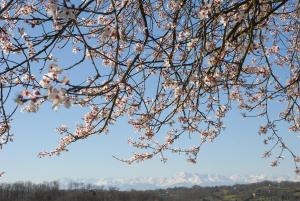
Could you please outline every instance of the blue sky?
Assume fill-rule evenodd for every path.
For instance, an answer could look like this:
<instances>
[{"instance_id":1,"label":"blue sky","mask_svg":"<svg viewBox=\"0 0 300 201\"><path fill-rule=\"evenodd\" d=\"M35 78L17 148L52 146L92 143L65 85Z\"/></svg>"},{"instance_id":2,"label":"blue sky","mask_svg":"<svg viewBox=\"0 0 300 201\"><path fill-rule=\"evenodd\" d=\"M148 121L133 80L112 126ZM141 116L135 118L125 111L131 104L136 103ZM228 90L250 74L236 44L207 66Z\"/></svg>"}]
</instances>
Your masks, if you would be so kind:
<instances>
[{"instance_id":1,"label":"blue sky","mask_svg":"<svg viewBox=\"0 0 300 201\"><path fill-rule=\"evenodd\" d=\"M77 142L70 147L70 151L64 153L60 156L56 157L48 157L40 159L37 156L38 152L46 150L54 149L59 139L59 135L54 131L57 125L63 123L71 127L73 125L80 122L81 108L66 109L62 108L56 112L51 110L50 105L41 108L37 114L22 113L18 112L14 118L13 127L13 132L15 135L15 141L4 147L0 154L0 162L2 170L6 171L6 175L0 181L9 182L23 180L37 182L48 181L65 178L77 179L80 178L109 178L151 176L152 177L166 177L171 176L180 172L188 172L202 174L209 174L230 175L237 174L241 175L260 174L271 176L293 175L293 163L288 158L282 162L280 166L275 168L270 167L270 161L261 157L263 152L267 148L262 142L263 138L257 134L257 128L261 120L257 118L249 119L243 119L237 110L233 110L227 117L225 123L227 127L223 134L216 139L213 143L206 144L200 152L198 163L194 165L187 162L184 155L170 154L168 163L162 163L158 157L142 163L128 165L113 158L112 155L125 158L129 157L134 150L127 143L128 137L136 135L128 124L123 120L112 127L109 135L102 135L90 137L89 139ZM299 143L296 137L288 137L287 142L294 148L299 147ZM285 136L291 136L291 134L283 130L282 134ZM183 146L188 141L181 141Z\"/></svg>"},{"instance_id":2,"label":"blue sky","mask_svg":"<svg viewBox=\"0 0 300 201\"><path fill-rule=\"evenodd\" d=\"M64 178L69 178L73 179L82 178L103 178L136 177L143 176L160 177L171 176L180 172L191 172L201 174L210 174L229 175L238 174L242 175L259 174L270 176L293 175L294 168L288 154L286 160L282 161L279 167L274 168L270 167L271 160L262 158L262 154L268 148L263 143L263 138L256 133L259 126L263 121L259 118L243 119L237 110L233 109L227 117L225 122L226 130L212 143L206 144L201 150L198 159L198 163L194 165L187 162L185 155L167 154L169 158L168 163L162 163L158 157L152 159L144 162L130 165L121 162L111 157L114 155L121 158L130 158L134 149L127 144L128 137L137 135L127 123L125 119L121 120L110 129L110 135L105 135L93 136L85 140L79 141L72 145L69 152L64 153L58 157L47 157L41 159L37 157L38 153L45 150L50 151L56 147L60 136L55 132L55 128L61 124L65 124L72 128L78 123L80 123L83 112L81 108L77 107L69 109L62 108L54 112L49 104L43 106L37 114L17 112L12 125L12 130L15 135L15 141L7 145L0 152L0 170L5 171L5 175L0 181L9 182L23 180L36 182L49 181ZM300 153L299 146L300 141L283 127L279 127L281 135L285 137L287 144L291 146L297 153ZM65 49L54 52L60 56L59 64L63 66L70 65L72 59L63 59L66 58L74 58L70 51ZM76 75L80 73L80 77L87 78L84 74L88 75L90 70L81 71L82 68L72 70L72 75ZM182 145L189 144L188 139L184 139L181 143ZM86 62L82 65L90 63ZM272 109L276 109L274 105Z\"/></svg>"}]
</instances>

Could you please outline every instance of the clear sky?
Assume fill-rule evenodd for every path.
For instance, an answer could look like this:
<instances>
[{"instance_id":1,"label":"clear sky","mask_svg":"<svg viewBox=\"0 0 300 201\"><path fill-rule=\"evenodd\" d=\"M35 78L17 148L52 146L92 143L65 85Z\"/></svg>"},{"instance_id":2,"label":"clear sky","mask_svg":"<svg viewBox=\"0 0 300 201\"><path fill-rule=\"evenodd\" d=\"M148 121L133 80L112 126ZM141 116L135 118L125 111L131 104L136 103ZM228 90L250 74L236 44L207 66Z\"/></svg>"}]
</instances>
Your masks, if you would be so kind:
<instances>
[{"instance_id":1,"label":"clear sky","mask_svg":"<svg viewBox=\"0 0 300 201\"><path fill-rule=\"evenodd\" d=\"M188 172L202 174L217 174L227 176L237 174L241 175L260 174L271 176L294 175L294 168L293 163L288 154L286 159L276 168L269 167L271 160L262 158L263 152L269 148L263 144L263 137L258 135L257 130L263 119L256 118L248 119L243 119L238 110L233 109L227 116L225 123L227 129L212 143L206 144L200 151L197 164L192 164L186 161L185 155L168 154L169 158L168 163L162 163L158 157L152 159L141 163L137 163L130 165L121 162L111 157L114 155L121 158L129 158L134 150L127 142L128 138L137 135L124 119L111 127L109 135L101 135L90 137L85 140L79 141L72 145L69 152L66 152L59 156L40 158L37 157L38 153L45 150L50 151L57 146L60 136L55 132L55 128L61 124L65 124L72 128L81 121L82 114L82 109L78 107L73 107L69 109L62 108L57 111L53 111L50 105L43 105L37 114L17 112L12 123L12 131L15 136L14 142L7 144L0 152L0 171L6 171L5 175L0 181L9 182L23 180L37 182L48 181L65 178L77 179L78 178L107 178L130 177L148 176L155 177L168 177L183 171ZM300 153L300 140L285 128L279 128L287 143L296 153ZM62 66L69 64L73 56L70 52L59 54L66 51L64 49L59 52L55 52L63 58L71 58L71 59L63 59L59 62ZM189 141L186 139L181 142L183 145ZM82 72L78 72L83 76ZM88 74L88 71L83 72Z\"/></svg>"},{"instance_id":2,"label":"clear sky","mask_svg":"<svg viewBox=\"0 0 300 201\"><path fill-rule=\"evenodd\" d=\"M59 135L54 131L57 125L63 123L71 127L73 125L80 122L81 113L80 108L66 109L62 108L56 112L51 110L50 106L43 107L37 114L22 113L18 112L14 118L12 131L15 135L15 141L7 145L0 153L0 169L6 171L6 175L0 181L9 182L24 180L28 180L36 182L49 181L57 179L68 178L74 179L83 178L109 178L150 176L155 177L169 177L181 171L202 174L216 174L228 176L233 174L246 175L254 174L272 176L293 175L293 165L292 161L287 159L283 161L279 167L274 168L270 167L270 161L261 157L263 152L268 148L262 143L263 138L257 134L257 129L261 120L257 118L249 119L242 119L238 111L234 110L227 116L225 123L227 127L223 134L216 139L213 143L206 144L200 152L198 163L194 165L187 162L184 155L171 154L167 163L162 163L158 157L142 163L128 165L113 158L112 155L125 158L130 157L133 150L127 143L128 137L136 135L132 130L125 120L118 123L112 127L109 135L102 135L90 137L89 139L77 142L70 147L70 151L64 153L60 156L56 157L48 157L40 159L37 156L38 152L55 148L59 139ZM294 148L299 151L299 141L294 137L288 137L287 142ZM283 129L282 133L285 137L292 135ZM188 141L183 141L182 144L186 143Z\"/></svg>"}]
</instances>

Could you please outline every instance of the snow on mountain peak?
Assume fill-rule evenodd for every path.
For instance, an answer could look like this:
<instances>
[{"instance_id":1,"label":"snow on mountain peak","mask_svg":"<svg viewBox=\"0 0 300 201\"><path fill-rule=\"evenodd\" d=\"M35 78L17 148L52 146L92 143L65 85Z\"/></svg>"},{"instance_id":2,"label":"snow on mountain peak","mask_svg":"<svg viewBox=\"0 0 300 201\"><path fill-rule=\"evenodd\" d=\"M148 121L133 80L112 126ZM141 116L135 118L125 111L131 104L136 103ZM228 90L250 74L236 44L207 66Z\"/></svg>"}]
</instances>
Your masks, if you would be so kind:
<instances>
[{"instance_id":1,"label":"snow on mountain peak","mask_svg":"<svg viewBox=\"0 0 300 201\"><path fill-rule=\"evenodd\" d=\"M267 180L272 181L276 181L278 182L287 180L288 181L300 181L300 177L279 176L277 177L269 177L265 175L246 175L248 176L236 175L225 176L214 174L202 174L192 173L181 172L171 177L146 177L124 178L113 178L107 179L103 178L99 179L90 179L70 180L66 179L61 183L71 182L69 181L84 183L88 183L99 186L108 187L116 187L122 190L128 190L133 189L140 190L153 189L175 187L191 187L195 185L204 186L211 186L226 185L241 184L254 183L263 181Z\"/></svg>"}]
</instances>

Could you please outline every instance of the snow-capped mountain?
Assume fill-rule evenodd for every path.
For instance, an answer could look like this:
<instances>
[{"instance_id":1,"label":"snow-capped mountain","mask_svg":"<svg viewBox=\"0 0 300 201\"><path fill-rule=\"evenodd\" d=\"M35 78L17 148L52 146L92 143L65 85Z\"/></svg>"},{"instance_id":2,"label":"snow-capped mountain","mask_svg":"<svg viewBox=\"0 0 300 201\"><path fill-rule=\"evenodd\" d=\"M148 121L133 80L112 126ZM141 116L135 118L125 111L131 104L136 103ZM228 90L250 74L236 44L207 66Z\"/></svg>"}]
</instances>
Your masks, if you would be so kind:
<instances>
[{"instance_id":1,"label":"snow-capped mountain","mask_svg":"<svg viewBox=\"0 0 300 201\"><path fill-rule=\"evenodd\" d=\"M74 180L64 179L59 182L63 185L67 187L67 184L71 182L83 183L88 184L86 183L92 184L97 186L108 187L115 187L121 190L128 190L133 189L140 190L153 189L175 187L190 187L195 185L204 186L217 186L224 185L243 184L260 182L265 180L278 182L283 181L300 181L300 177L291 177L287 176L275 177L269 177L262 175L250 175L246 176L236 175L229 176L213 175L203 175L195 173L189 173L181 172L171 177L145 177L127 178L87 179L82 179Z\"/></svg>"}]
</instances>

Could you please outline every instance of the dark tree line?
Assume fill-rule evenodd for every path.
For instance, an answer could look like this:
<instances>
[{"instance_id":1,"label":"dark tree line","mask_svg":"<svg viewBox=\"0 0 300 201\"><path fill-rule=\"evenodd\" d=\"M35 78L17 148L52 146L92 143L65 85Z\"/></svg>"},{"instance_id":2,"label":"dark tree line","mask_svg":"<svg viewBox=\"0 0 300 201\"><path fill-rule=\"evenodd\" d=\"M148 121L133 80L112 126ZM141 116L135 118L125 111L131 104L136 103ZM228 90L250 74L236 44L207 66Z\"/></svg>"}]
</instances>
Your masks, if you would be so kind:
<instances>
[{"instance_id":1,"label":"dark tree line","mask_svg":"<svg viewBox=\"0 0 300 201\"><path fill-rule=\"evenodd\" d=\"M77 183L73 182L68 184L68 189L64 189L60 188L58 182L54 182L39 184L34 184L30 182L17 182L19 183L7 184L0 184L0 200L3 201L120 201L122 200L139 201L143 200L148 201L163 201L157 194L149 191L120 191L116 188L111 187L107 189L89 184Z\"/></svg>"},{"instance_id":2,"label":"dark tree line","mask_svg":"<svg viewBox=\"0 0 300 201\"><path fill-rule=\"evenodd\" d=\"M77 183L74 182L69 184L67 189L65 188L61 188L58 182L54 182L39 184L35 184L28 182L17 182L19 183L7 184L0 184L0 200L3 201L224 201L296 201L300 200L300 183L286 182L277 183L271 182L265 182L243 185L226 186L206 187L194 186L190 188L178 187L166 189L162 189L142 191L133 190L129 191L120 191L119 189L111 187L106 189L105 188L89 184Z\"/></svg>"}]
</instances>

